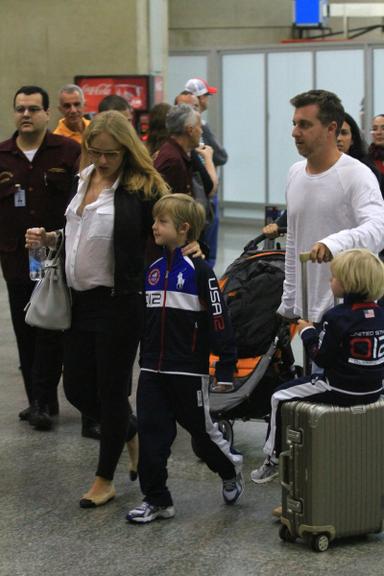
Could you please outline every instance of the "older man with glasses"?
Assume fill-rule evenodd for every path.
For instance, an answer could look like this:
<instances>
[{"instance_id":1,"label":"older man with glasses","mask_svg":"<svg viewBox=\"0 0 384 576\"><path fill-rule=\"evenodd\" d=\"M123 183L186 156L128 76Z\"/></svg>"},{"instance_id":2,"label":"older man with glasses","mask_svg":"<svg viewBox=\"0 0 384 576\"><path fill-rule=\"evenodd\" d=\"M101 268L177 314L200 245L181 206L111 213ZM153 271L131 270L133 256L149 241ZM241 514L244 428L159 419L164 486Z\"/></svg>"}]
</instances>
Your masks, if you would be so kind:
<instances>
[{"instance_id":1,"label":"older man with glasses","mask_svg":"<svg viewBox=\"0 0 384 576\"><path fill-rule=\"evenodd\" d=\"M28 252L25 248L24 234L27 228L44 225L49 230L60 228L64 225L64 213L70 198L72 182L78 167L80 148L79 144L61 136L54 135L48 131L49 111L49 98L47 92L38 86L23 86L14 95L14 117L17 130L12 137L0 144L0 261L8 292L12 321L17 343L22 374L29 405L19 415L21 420L29 421L36 429L43 430L51 429L52 423L51 416L58 413L57 389L62 369L62 332L36 329L26 325L24 309L30 298L34 285L29 276Z\"/></svg>"}]
</instances>

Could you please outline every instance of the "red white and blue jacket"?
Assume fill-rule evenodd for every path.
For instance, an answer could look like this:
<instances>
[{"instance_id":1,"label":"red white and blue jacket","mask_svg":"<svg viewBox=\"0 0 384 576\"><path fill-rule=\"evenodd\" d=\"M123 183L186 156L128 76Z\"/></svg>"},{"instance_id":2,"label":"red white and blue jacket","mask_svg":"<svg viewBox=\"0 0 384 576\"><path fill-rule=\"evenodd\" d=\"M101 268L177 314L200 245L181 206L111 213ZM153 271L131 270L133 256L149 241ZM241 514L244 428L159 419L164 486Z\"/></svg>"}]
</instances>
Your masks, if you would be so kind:
<instances>
[{"instance_id":1,"label":"red white and blue jacket","mask_svg":"<svg viewBox=\"0 0 384 576\"><path fill-rule=\"evenodd\" d=\"M224 302L214 273L203 259L184 257L179 247L171 254L167 253L148 267L145 279L146 305L146 318L144 334L142 339L140 364L142 369L165 373L191 375L209 375L209 355L211 351L220 358L216 365L216 379L220 382L232 382L236 363L236 349L234 337Z\"/></svg>"},{"instance_id":2,"label":"red white and blue jacket","mask_svg":"<svg viewBox=\"0 0 384 576\"><path fill-rule=\"evenodd\" d=\"M321 322L322 328L319 330L313 327L305 328L301 333L301 337L310 357L316 364L324 369L324 374L331 388L340 392L355 395L362 395L378 392L383 388L384 366L384 309L374 302L362 302L362 298L355 295L345 295L344 303L334 307L324 315Z\"/></svg>"}]
</instances>

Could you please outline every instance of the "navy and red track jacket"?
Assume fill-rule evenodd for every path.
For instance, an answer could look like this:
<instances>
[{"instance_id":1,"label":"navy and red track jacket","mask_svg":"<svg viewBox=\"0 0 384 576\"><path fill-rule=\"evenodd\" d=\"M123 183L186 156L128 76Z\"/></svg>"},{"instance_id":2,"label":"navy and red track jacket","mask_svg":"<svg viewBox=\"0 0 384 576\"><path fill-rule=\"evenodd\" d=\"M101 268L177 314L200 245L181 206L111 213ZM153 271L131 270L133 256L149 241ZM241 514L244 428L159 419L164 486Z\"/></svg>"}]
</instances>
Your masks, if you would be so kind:
<instances>
[{"instance_id":1,"label":"navy and red track jacket","mask_svg":"<svg viewBox=\"0 0 384 576\"><path fill-rule=\"evenodd\" d=\"M311 359L319 366L323 368L325 376L332 389L349 394L367 394L380 391L383 387L384 369L384 309L374 302L363 302L354 295L345 295L343 304L338 305L326 312L321 321L322 327L321 331L313 327L303 329L301 337Z\"/></svg>"},{"instance_id":2,"label":"navy and red track jacket","mask_svg":"<svg viewBox=\"0 0 384 576\"><path fill-rule=\"evenodd\" d=\"M203 259L184 257L179 247L172 254L168 254L157 260L148 268L145 279L146 303L146 318L144 335L142 339L140 364L142 369L165 373L195 375L207 375L209 371L209 355L211 351L220 357L216 365L216 379L220 382L232 382L236 364L236 349L234 337L224 302L214 273Z\"/></svg>"}]
</instances>

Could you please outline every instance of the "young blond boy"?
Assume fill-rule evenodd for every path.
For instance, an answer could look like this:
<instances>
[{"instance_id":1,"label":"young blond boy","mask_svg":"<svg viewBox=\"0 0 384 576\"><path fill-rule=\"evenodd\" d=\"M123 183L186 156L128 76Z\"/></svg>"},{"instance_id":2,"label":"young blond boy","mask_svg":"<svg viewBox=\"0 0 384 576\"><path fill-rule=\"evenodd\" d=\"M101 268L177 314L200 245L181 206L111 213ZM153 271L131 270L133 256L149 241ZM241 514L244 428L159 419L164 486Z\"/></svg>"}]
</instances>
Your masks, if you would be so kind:
<instances>
[{"instance_id":1,"label":"young blond boy","mask_svg":"<svg viewBox=\"0 0 384 576\"><path fill-rule=\"evenodd\" d=\"M199 258L191 259L182 255L181 249L187 243L198 239L205 224L204 208L189 196L182 194L170 194L160 199L154 207L153 231L156 244L164 247L164 255L149 267L145 280L146 304L146 324L142 340L140 364L141 370L137 395L137 410L140 451L138 471L144 499L143 503L128 513L127 520L133 523L147 523L159 518L172 518L175 514L172 498L167 486L167 462L176 433L176 424L183 426L191 435L199 455L211 470L219 474L223 483L222 494L226 504L235 504L243 490L241 471L242 456L232 452L228 443L210 417L208 401L208 375L209 355L211 351L220 356L215 368L217 383L222 386L231 386L236 362L236 349L225 306L214 274L205 261Z\"/></svg>"},{"instance_id":2,"label":"young blond boy","mask_svg":"<svg viewBox=\"0 0 384 576\"><path fill-rule=\"evenodd\" d=\"M341 253L332 260L330 286L335 297L343 298L344 302L327 311L320 322L321 329L316 328L310 323L304 320L298 320L300 334L307 352L316 365L323 369L323 373L290 381L279 387L271 397L271 418L263 453L267 455L262 466L251 472L251 479L258 484L268 482L278 475L278 458L281 448L281 406L286 401L302 399L345 406L375 402L382 393L384 372L384 309L374 302L384 294L384 266L380 259L368 250L362 249L352 249Z\"/></svg>"}]
</instances>

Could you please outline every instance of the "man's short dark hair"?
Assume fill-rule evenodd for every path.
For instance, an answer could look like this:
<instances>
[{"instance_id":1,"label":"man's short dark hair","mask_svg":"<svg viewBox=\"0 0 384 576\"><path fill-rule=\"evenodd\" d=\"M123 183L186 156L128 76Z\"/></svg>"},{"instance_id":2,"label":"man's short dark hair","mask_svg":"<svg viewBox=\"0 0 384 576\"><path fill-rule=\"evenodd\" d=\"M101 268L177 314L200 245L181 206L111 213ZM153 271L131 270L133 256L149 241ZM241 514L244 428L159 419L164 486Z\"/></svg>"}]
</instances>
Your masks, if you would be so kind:
<instances>
[{"instance_id":1,"label":"man's short dark hair","mask_svg":"<svg viewBox=\"0 0 384 576\"><path fill-rule=\"evenodd\" d=\"M179 96L189 95L193 95L193 93L188 90L185 90L185 89L177 95L174 100L174 105L178 105L177 99L178 101Z\"/></svg>"},{"instance_id":2,"label":"man's short dark hair","mask_svg":"<svg viewBox=\"0 0 384 576\"><path fill-rule=\"evenodd\" d=\"M14 96L13 102L14 108L17 95L22 94L31 95L36 93L41 94L42 98L42 103L44 110L48 110L49 106L49 97L47 92L42 88L38 86L28 85L29 86L24 86L18 89Z\"/></svg>"},{"instance_id":3,"label":"man's short dark hair","mask_svg":"<svg viewBox=\"0 0 384 576\"><path fill-rule=\"evenodd\" d=\"M334 121L337 123L337 128L336 135L338 135L344 122L345 112L341 101L337 95L331 92L324 90L310 90L310 91L302 93L292 98L289 102L296 108L301 108L310 105L316 105L319 107L318 118L323 125L327 125Z\"/></svg>"},{"instance_id":4,"label":"man's short dark hair","mask_svg":"<svg viewBox=\"0 0 384 576\"><path fill-rule=\"evenodd\" d=\"M133 111L132 107L126 99L118 95L109 95L104 98L100 102L98 108L98 112L102 112L110 110L123 111L128 110Z\"/></svg>"}]
</instances>

